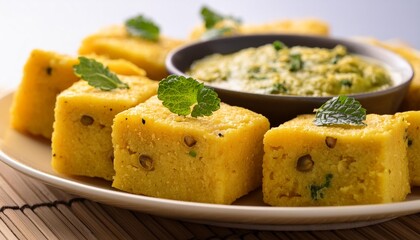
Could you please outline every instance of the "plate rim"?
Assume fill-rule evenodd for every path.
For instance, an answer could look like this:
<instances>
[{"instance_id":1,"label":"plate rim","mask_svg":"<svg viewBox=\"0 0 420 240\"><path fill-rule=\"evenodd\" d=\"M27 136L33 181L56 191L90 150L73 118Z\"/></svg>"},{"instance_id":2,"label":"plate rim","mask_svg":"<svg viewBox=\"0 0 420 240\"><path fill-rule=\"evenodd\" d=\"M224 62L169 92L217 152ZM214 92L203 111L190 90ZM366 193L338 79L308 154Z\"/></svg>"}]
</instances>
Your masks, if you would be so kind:
<instances>
[{"instance_id":1,"label":"plate rim","mask_svg":"<svg viewBox=\"0 0 420 240\"><path fill-rule=\"evenodd\" d=\"M265 226L264 230L272 227L287 226L321 226L325 229L325 224L337 225L334 229L341 228L337 223L347 224L364 222L373 224L379 220L384 220L420 212L420 199L392 203L364 205L336 206L281 207L269 206L229 205L192 202L158 198L123 192L116 189L107 189L97 186L72 180L48 173L25 164L14 158L5 152L2 147L3 136L0 134L0 160L16 170L28 176L69 192L76 193L88 199L124 208L172 218L179 214L180 219L219 224L228 223L235 226L239 225L254 226ZM12 99L14 90L0 97L1 104ZM0 126L8 131L16 131L7 126ZM290 218L294 219L288 225L287 221ZM153 208L159 208L160 212L156 212ZM171 215L166 211L172 211ZM5 110L0 108L0 112ZM337 221L337 217L342 219Z\"/></svg>"}]
</instances>

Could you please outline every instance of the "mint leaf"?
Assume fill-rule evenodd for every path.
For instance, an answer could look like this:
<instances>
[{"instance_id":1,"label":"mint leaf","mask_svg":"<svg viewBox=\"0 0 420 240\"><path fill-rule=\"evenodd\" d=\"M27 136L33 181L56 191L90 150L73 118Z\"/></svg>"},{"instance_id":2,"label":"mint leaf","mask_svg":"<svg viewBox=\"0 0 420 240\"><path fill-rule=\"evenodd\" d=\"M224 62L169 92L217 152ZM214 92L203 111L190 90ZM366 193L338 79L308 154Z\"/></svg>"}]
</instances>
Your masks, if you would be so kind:
<instances>
[{"instance_id":1,"label":"mint leaf","mask_svg":"<svg viewBox=\"0 0 420 240\"><path fill-rule=\"evenodd\" d=\"M205 27L207 30L210 29L214 28L217 23L226 19L229 19L237 23L240 23L241 21L240 19L230 16L225 16L218 13L205 6L203 7L202 7L200 12L202 20L204 21Z\"/></svg>"},{"instance_id":2,"label":"mint leaf","mask_svg":"<svg viewBox=\"0 0 420 240\"><path fill-rule=\"evenodd\" d=\"M314 124L319 126L330 125L346 125L361 126L365 126L367 125L363 122L366 118L366 109L364 109L358 101L353 98L345 96L337 96L339 97L334 97L322 105L319 109L315 110L316 112Z\"/></svg>"},{"instance_id":3,"label":"mint leaf","mask_svg":"<svg viewBox=\"0 0 420 240\"><path fill-rule=\"evenodd\" d=\"M202 7L200 12L202 20L204 21L205 28L206 30L202 36L201 38L204 40L214 39L215 38L227 35L235 30L236 25L240 23L241 21L242 20L229 16L224 16L212 10L205 6L203 7ZM215 25L219 22L226 20L230 20L231 21L226 23L224 22L222 26L215 27L217 26Z\"/></svg>"},{"instance_id":4,"label":"mint leaf","mask_svg":"<svg viewBox=\"0 0 420 240\"><path fill-rule=\"evenodd\" d=\"M186 116L191 113L192 117L208 116L212 115L212 113L220 108L220 100L217 94L214 90L204 86L204 84L200 83L194 79L189 77L187 78L183 76L171 75L160 81L158 89L158 98L162 101L164 106L167 107L170 111L179 115Z\"/></svg>"},{"instance_id":5,"label":"mint leaf","mask_svg":"<svg viewBox=\"0 0 420 240\"><path fill-rule=\"evenodd\" d=\"M223 20L224 18L225 17L221 15L212 10L207 7L203 6L205 7L202 7L200 12L201 14L201 16L205 24L205 28L208 29L210 29L214 27L218 22Z\"/></svg>"},{"instance_id":6,"label":"mint leaf","mask_svg":"<svg viewBox=\"0 0 420 240\"><path fill-rule=\"evenodd\" d=\"M126 28L129 33L134 36L141 37L147 39L147 40L156 41L159 39L159 35L160 31L158 26L155 23L141 15L128 19L125 23Z\"/></svg>"},{"instance_id":7,"label":"mint leaf","mask_svg":"<svg viewBox=\"0 0 420 240\"><path fill-rule=\"evenodd\" d=\"M127 84L120 81L119 78L106 67L101 63L95 60L84 57L79 57L79 64L73 66L73 70L76 76L80 77L83 80L87 81L89 85L102 90L107 91L117 88L126 89L130 87Z\"/></svg>"},{"instance_id":8,"label":"mint leaf","mask_svg":"<svg viewBox=\"0 0 420 240\"><path fill-rule=\"evenodd\" d=\"M218 97L217 93L212 89L205 87L201 87L197 94L197 102L198 104L194 106L191 115L193 117L208 116L212 115L212 113L220 108L220 100Z\"/></svg>"}]
</instances>

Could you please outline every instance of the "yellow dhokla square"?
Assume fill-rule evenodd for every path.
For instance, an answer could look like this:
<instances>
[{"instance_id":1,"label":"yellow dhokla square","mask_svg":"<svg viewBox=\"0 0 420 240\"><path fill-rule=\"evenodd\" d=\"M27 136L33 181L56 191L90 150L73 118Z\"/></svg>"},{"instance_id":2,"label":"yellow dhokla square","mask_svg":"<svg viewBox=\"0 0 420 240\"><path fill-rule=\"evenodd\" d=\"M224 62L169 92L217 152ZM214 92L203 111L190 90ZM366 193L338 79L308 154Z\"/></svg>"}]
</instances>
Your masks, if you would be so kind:
<instances>
[{"instance_id":1,"label":"yellow dhokla square","mask_svg":"<svg viewBox=\"0 0 420 240\"><path fill-rule=\"evenodd\" d=\"M15 94L13 104L11 110L11 123L14 128L22 132L29 133L33 135L40 135L50 140L52 134L54 118L54 109L56 97L60 92L69 87L75 82L80 79L73 74L73 65L78 64L78 59L75 57L58 54L54 52L41 50L36 49L32 51L24 67L23 77L18 89ZM114 72L125 75L145 75L144 71L133 64L124 60L111 60L100 57L94 56L94 58L108 66Z\"/></svg>"},{"instance_id":2,"label":"yellow dhokla square","mask_svg":"<svg viewBox=\"0 0 420 240\"><path fill-rule=\"evenodd\" d=\"M125 26L113 26L104 29L84 39L79 50L79 54L90 54L94 53L100 55L104 55L113 59L125 59L133 63L142 68L147 72L147 76L152 79L160 80L168 75L165 66L165 59L168 52L184 43L184 41L174 39L162 36L156 42L138 37L130 36L127 32Z\"/></svg>"},{"instance_id":3,"label":"yellow dhokla square","mask_svg":"<svg viewBox=\"0 0 420 240\"><path fill-rule=\"evenodd\" d=\"M219 28L228 27L232 28L232 35L262 34L278 33L299 34L310 35L329 36L329 25L325 22L321 20L317 19L290 19L288 20L279 20L265 23L261 24L234 24L232 27L232 21L230 20L224 22L222 21L216 24L214 28ZM204 35L206 31L204 25L202 25L193 29L193 30L190 34L190 39L194 40L201 39Z\"/></svg>"},{"instance_id":4,"label":"yellow dhokla square","mask_svg":"<svg viewBox=\"0 0 420 240\"><path fill-rule=\"evenodd\" d=\"M257 34L278 33L301 34L309 35L313 35L328 36L329 34L329 24L321 20L317 19L312 19L306 18L304 19L297 19L281 20L265 23L264 24L244 25L241 30L243 34Z\"/></svg>"},{"instance_id":5,"label":"yellow dhokla square","mask_svg":"<svg viewBox=\"0 0 420 240\"><path fill-rule=\"evenodd\" d=\"M114 175L113 162L113 151L111 135L113 119L116 114L146 100L157 92L157 83L144 77L135 77L119 76L120 80L128 84L130 89L116 89L109 91L103 91L90 86L84 81L79 81L63 92L57 97L57 101L55 109L55 115L54 130L52 138L52 166L58 172L73 175L78 175L103 178L110 181Z\"/></svg>"},{"instance_id":6,"label":"yellow dhokla square","mask_svg":"<svg viewBox=\"0 0 420 240\"><path fill-rule=\"evenodd\" d=\"M369 204L393 202L403 200L410 191L406 150L406 132L408 124L402 117L386 115L382 116L370 114L365 121L368 126L362 127L333 127L317 126L313 124L314 115L302 115L268 131L264 138L263 187L264 201L268 204L276 206L342 205Z\"/></svg>"},{"instance_id":7,"label":"yellow dhokla square","mask_svg":"<svg viewBox=\"0 0 420 240\"><path fill-rule=\"evenodd\" d=\"M411 185L416 186L420 186L420 111L409 111L407 112L397 113L397 115L402 116L409 124L407 136L408 140L407 146L407 151L409 171L410 181Z\"/></svg>"},{"instance_id":8,"label":"yellow dhokla square","mask_svg":"<svg viewBox=\"0 0 420 240\"><path fill-rule=\"evenodd\" d=\"M401 111L420 110L420 51L409 46L403 43L393 42L388 42L380 41L374 38L360 38L359 36L358 40L372 44L389 50L394 52L407 60L412 66L414 71L414 75L411 83L407 93L404 97L403 101L400 107Z\"/></svg>"},{"instance_id":9,"label":"yellow dhokla square","mask_svg":"<svg viewBox=\"0 0 420 240\"><path fill-rule=\"evenodd\" d=\"M114 178L113 187L133 193L162 198L190 201L224 204L230 204L238 198L260 186L262 177L263 136L270 126L268 120L263 116L242 108L230 106L222 103L220 109L209 116L196 118L179 116L166 109L156 97L152 97L148 101L117 115L114 121L112 136L115 153L114 166L116 173Z\"/></svg>"}]
</instances>

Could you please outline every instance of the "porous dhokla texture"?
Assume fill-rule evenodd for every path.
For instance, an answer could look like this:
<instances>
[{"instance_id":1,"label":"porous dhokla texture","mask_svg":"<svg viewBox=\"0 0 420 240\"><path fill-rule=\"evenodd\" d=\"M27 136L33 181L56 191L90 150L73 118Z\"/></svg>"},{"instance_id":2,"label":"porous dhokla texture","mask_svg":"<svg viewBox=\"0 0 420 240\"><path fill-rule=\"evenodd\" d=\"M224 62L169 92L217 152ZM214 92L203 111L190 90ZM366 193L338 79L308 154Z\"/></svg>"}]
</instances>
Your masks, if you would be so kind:
<instances>
[{"instance_id":1,"label":"porous dhokla texture","mask_svg":"<svg viewBox=\"0 0 420 240\"><path fill-rule=\"evenodd\" d=\"M406 153L407 140L406 135L408 124L402 117L387 115L382 116L369 114L365 122L367 126L363 127L317 126L313 123L314 115L302 115L268 131L264 138L263 185L263 201L270 205L279 206L348 205L386 203L404 200L406 196L410 191L408 169L408 163Z\"/></svg>"},{"instance_id":2,"label":"porous dhokla texture","mask_svg":"<svg viewBox=\"0 0 420 240\"><path fill-rule=\"evenodd\" d=\"M179 116L166 109L156 97L152 97L146 102L117 115L114 121L112 136L114 148L114 166L116 173L114 178L113 187L132 193L162 198L199 202L229 204L261 185L262 175L263 135L269 128L269 121L263 116L242 108L230 106L222 103L220 109L216 111L210 116L196 118Z\"/></svg>"},{"instance_id":3,"label":"porous dhokla texture","mask_svg":"<svg viewBox=\"0 0 420 240\"><path fill-rule=\"evenodd\" d=\"M133 63L142 68L147 72L147 76L152 79L160 80L168 75L165 66L165 59L168 52L184 43L184 41L170 38L163 36L159 37L158 41L152 41L138 37L130 36L124 26L111 26L100 31L84 39L79 50L79 54L89 54L93 53L106 56L113 59L125 59Z\"/></svg>"},{"instance_id":4,"label":"porous dhokla texture","mask_svg":"<svg viewBox=\"0 0 420 240\"><path fill-rule=\"evenodd\" d=\"M409 124L407 135L408 141L407 146L407 151L409 171L410 181L411 185L416 186L420 186L420 111L409 111L407 112L397 113L397 115L402 116Z\"/></svg>"},{"instance_id":5,"label":"porous dhokla texture","mask_svg":"<svg viewBox=\"0 0 420 240\"><path fill-rule=\"evenodd\" d=\"M278 33L301 34L308 35L312 35L329 36L329 25L325 22L321 20L317 19L290 19L288 20L281 20L260 24L250 25L252 24L234 25L237 27L233 29L233 35L261 34ZM190 34L190 39L195 40L202 38L206 30L204 24L193 29L193 30ZM222 21L216 24L215 28L221 28L226 26L233 27L230 25L225 25L229 23L230 20L225 23Z\"/></svg>"},{"instance_id":6,"label":"porous dhokla texture","mask_svg":"<svg viewBox=\"0 0 420 240\"><path fill-rule=\"evenodd\" d=\"M38 135L50 139L52 134L54 118L54 108L57 95L61 92L69 87L75 82L80 79L73 74L73 65L78 64L78 59L75 57L58 54L54 52L36 49L32 51L24 67L23 77L18 89L15 94L11 110L11 124L16 130L34 135ZM111 60L96 56L91 56L105 64L114 72L125 75L145 75L144 71L128 61L122 60Z\"/></svg>"},{"instance_id":7,"label":"porous dhokla texture","mask_svg":"<svg viewBox=\"0 0 420 240\"><path fill-rule=\"evenodd\" d=\"M113 150L111 137L112 125L114 116L120 112L136 105L146 100L157 92L157 83L144 77L135 77L119 76L120 80L128 84L130 89L116 89L109 91L103 91L90 86L84 81L77 82L58 96L55 111L55 115L54 130L52 138L52 167L58 172L73 175L78 175L103 178L110 181L114 175L113 162Z\"/></svg>"}]
</instances>

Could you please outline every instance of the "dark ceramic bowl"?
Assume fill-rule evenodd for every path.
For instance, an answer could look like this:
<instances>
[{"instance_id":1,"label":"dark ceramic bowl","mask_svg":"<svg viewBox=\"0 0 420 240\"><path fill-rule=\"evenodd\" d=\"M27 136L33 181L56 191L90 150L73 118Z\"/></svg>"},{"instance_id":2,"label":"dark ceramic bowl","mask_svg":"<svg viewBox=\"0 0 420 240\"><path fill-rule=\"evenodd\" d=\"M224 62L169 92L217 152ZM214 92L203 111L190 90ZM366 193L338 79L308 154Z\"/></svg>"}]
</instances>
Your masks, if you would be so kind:
<instances>
[{"instance_id":1,"label":"dark ceramic bowl","mask_svg":"<svg viewBox=\"0 0 420 240\"><path fill-rule=\"evenodd\" d=\"M339 44L346 46L349 52L375 59L389 67L394 83L392 87L380 91L354 94L347 95L359 100L363 107L367 109L367 113L388 114L395 113L398 109L410 84L413 74L413 70L410 64L398 55L384 49L348 40L310 36L294 35L271 34L269 35L253 35L229 37L206 41L193 43L176 49L168 54L166 61L167 70L172 74L184 75L194 61L215 53L227 54L235 52L245 48L256 47L279 40L289 46L305 46L312 47L333 48ZM301 114L312 113L315 108L318 108L331 97L295 96L260 94L238 91L209 86L216 90L222 101L231 105L243 107L259 113L269 118L272 126L276 126Z\"/></svg>"}]
</instances>

